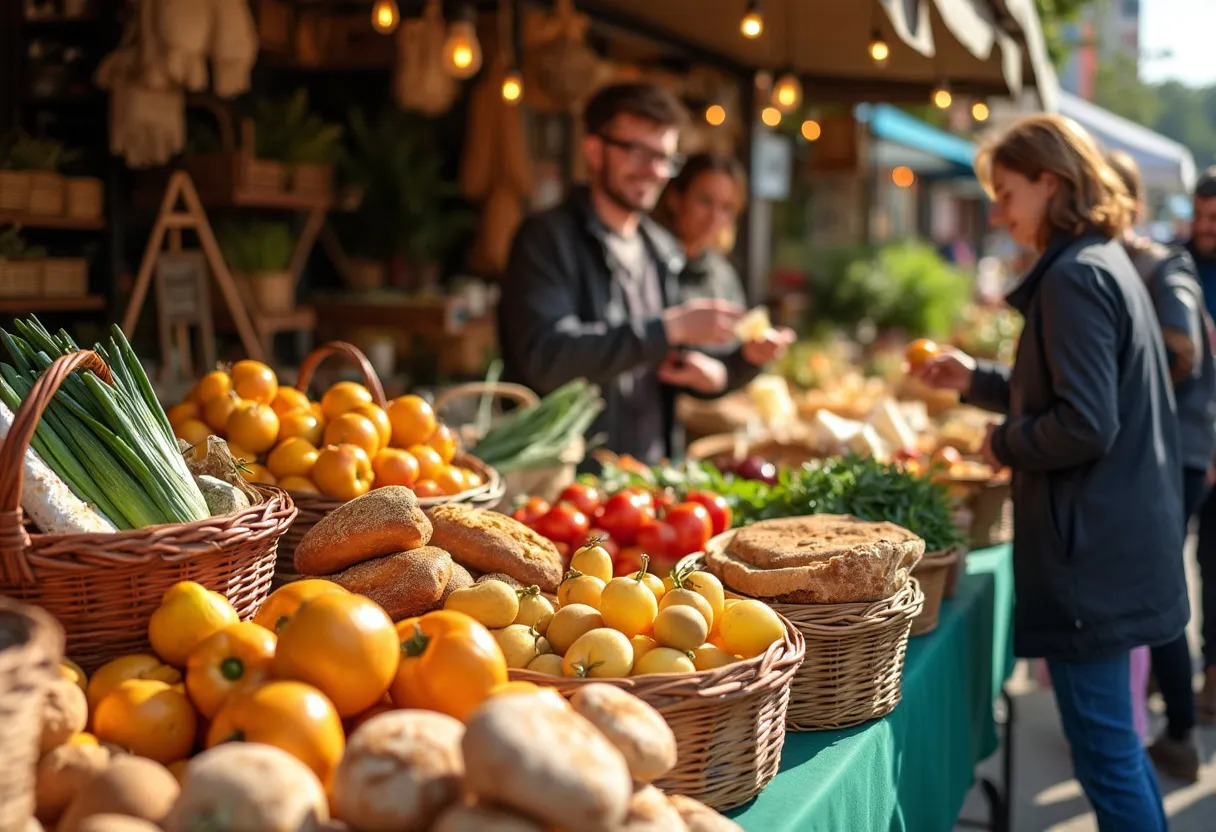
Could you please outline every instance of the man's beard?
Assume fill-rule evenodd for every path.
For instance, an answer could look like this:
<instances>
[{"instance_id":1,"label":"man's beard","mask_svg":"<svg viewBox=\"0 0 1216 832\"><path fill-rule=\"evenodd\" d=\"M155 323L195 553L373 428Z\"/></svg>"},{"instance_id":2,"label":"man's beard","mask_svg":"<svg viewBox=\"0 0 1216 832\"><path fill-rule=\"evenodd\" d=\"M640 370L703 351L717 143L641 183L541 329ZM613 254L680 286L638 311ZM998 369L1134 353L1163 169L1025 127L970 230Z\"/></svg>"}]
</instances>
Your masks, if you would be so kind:
<instances>
[{"instance_id":1,"label":"man's beard","mask_svg":"<svg viewBox=\"0 0 1216 832\"><path fill-rule=\"evenodd\" d=\"M1201 236L1193 237L1192 243L1194 249L1197 254L1206 259L1216 259L1216 235L1206 234Z\"/></svg>"},{"instance_id":2,"label":"man's beard","mask_svg":"<svg viewBox=\"0 0 1216 832\"><path fill-rule=\"evenodd\" d=\"M612 184L612 178L609 174L608 166L604 166L599 172L598 183L601 192L613 202L623 209L631 212L644 213L649 211L654 205L635 201Z\"/></svg>"}]
</instances>

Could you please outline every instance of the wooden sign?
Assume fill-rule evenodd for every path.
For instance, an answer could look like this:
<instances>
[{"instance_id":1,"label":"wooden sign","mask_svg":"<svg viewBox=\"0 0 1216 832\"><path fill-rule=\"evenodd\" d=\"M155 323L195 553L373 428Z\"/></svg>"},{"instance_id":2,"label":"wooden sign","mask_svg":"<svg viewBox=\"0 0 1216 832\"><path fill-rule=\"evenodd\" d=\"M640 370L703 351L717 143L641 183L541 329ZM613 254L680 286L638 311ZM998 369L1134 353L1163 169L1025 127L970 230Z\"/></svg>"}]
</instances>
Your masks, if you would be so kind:
<instances>
[{"instance_id":1,"label":"wooden sign","mask_svg":"<svg viewBox=\"0 0 1216 832\"><path fill-rule=\"evenodd\" d=\"M206 256L202 251L162 251L156 257L154 273L158 324L161 351L162 381L195 377L215 366L216 358L214 331L209 294L210 273ZM191 327L198 328L202 357L202 368L195 368L192 356Z\"/></svg>"}]
</instances>

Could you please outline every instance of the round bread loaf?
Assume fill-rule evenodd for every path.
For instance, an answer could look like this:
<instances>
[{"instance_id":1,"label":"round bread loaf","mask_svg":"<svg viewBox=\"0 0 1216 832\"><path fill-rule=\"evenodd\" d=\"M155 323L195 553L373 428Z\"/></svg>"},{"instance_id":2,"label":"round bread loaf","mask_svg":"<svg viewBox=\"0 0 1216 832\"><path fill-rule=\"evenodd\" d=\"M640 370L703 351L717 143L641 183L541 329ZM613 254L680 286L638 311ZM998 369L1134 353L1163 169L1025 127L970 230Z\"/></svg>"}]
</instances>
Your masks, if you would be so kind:
<instances>
[{"instance_id":1,"label":"round bread loaf","mask_svg":"<svg viewBox=\"0 0 1216 832\"><path fill-rule=\"evenodd\" d=\"M450 581L453 563L448 553L436 547L426 546L421 548L361 562L329 578L353 593L364 595L379 604L394 621L422 614L441 607L447 585Z\"/></svg>"},{"instance_id":2,"label":"round bread loaf","mask_svg":"<svg viewBox=\"0 0 1216 832\"><path fill-rule=\"evenodd\" d=\"M296 547L294 561L296 571L303 575L328 576L367 560L423 547L431 541L432 525L423 512L413 491L403 486L383 486L338 507L309 530Z\"/></svg>"},{"instance_id":3,"label":"round bread loaf","mask_svg":"<svg viewBox=\"0 0 1216 832\"><path fill-rule=\"evenodd\" d=\"M555 544L510 516L465 505L448 503L431 509L429 514L433 529L432 543L448 551L454 559L471 569L484 573L503 573L513 578L523 586L538 585L542 591L555 592L563 576L562 560Z\"/></svg>"}]
</instances>

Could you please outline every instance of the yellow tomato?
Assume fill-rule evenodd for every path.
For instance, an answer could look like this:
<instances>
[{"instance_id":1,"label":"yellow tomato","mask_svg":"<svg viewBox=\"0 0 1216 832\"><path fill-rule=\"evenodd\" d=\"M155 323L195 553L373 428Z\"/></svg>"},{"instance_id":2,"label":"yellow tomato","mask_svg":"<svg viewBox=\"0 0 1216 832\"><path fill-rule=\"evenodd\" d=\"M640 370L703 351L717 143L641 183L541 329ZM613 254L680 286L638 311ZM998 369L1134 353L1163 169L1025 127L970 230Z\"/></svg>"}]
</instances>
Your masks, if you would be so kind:
<instances>
[{"instance_id":1,"label":"yellow tomato","mask_svg":"<svg viewBox=\"0 0 1216 832\"><path fill-rule=\"evenodd\" d=\"M708 624L699 611L690 606L675 604L662 609L655 618L653 624L654 636L659 645L684 652L692 650L704 643L708 633Z\"/></svg>"},{"instance_id":2,"label":"yellow tomato","mask_svg":"<svg viewBox=\"0 0 1216 832\"><path fill-rule=\"evenodd\" d=\"M586 575L591 575L607 583L613 581L613 564L612 557L605 548L595 541L576 550L570 560L569 567Z\"/></svg>"},{"instance_id":3,"label":"yellow tomato","mask_svg":"<svg viewBox=\"0 0 1216 832\"><path fill-rule=\"evenodd\" d=\"M527 670L545 675L559 677L563 675L563 660L561 656L553 653L549 653L536 656L527 666Z\"/></svg>"},{"instance_id":4,"label":"yellow tomato","mask_svg":"<svg viewBox=\"0 0 1216 832\"><path fill-rule=\"evenodd\" d=\"M707 628L712 629L714 622L713 610L706 598L690 589L677 587L667 591L659 602L659 609L661 610L673 605L686 605L694 607L705 619Z\"/></svg>"},{"instance_id":5,"label":"yellow tomato","mask_svg":"<svg viewBox=\"0 0 1216 832\"><path fill-rule=\"evenodd\" d=\"M241 447L259 454L269 450L276 442L279 430L279 418L269 405L257 402L248 402L235 409L228 420L226 430L229 437Z\"/></svg>"},{"instance_id":6,"label":"yellow tomato","mask_svg":"<svg viewBox=\"0 0 1216 832\"><path fill-rule=\"evenodd\" d=\"M374 474L374 481L376 486L395 485L412 488L418 480L419 468L417 460L406 451L395 448L385 447L378 452L372 462Z\"/></svg>"},{"instance_id":7,"label":"yellow tomato","mask_svg":"<svg viewBox=\"0 0 1216 832\"><path fill-rule=\"evenodd\" d=\"M572 604L560 608L554 615L546 631L546 637L555 652L565 654L573 643L584 634L593 630L605 627L600 613L595 608L582 604Z\"/></svg>"},{"instance_id":8,"label":"yellow tomato","mask_svg":"<svg viewBox=\"0 0 1216 832\"><path fill-rule=\"evenodd\" d=\"M204 717L214 718L229 696L239 688L257 685L269 679L277 639L273 633L251 621L232 625L208 637L189 656L186 669L185 686L191 700Z\"/></svg>"},{"instance_id":9,"label":"yellow tomato","mask_svg":"<svg viewBox=\"0 0 1216 832\"><path fill-rule=\"evenodd\" d=\"M317 578L307 578L286 584L273 591L262 604L254 615L253 622L274 633L278 632L297 611L304 602L324 594L335 593L349 593L343 586L328 580Z\"/></svg>"},{"instance_id":10,"label":"yellow tomato","mask_svg":"<svg viewBox=\"0 0 1216 832\"><path fill-rule=\"evenodd\" d=\"M466 487L470 489L476 488L482 485L484 481L480 474L468 468L462 468L466 483Z\"/></svg>"},{"instance_id":11,"label":"yellow tomato","mask_svg":"<svg viewBox=\"0 0 1216 832\"><path fill-rule=\"evenodd\" d=\"M566 652L563 661L563 675L570 677L587 678L619 678L629 675L634 659L631 642L625 635L613 629L605 627L590 631L579 637Z\"/></svg>"},{"instance_id":12,"label":"yellow tomato","mask_svg":"<svg viewBox=\"0 0 1216 832\"><path fill-rule=\"evenodd\" d=\"M724 612L720 628L720 635L727 652L739 655L746 659L757 656L765 652L770 645L784 637L785 627L779 616L766 604L757 600L747 599L739 601Z\"/></svg>"},{"instance_id":13,"label":"yellow tomato","mask_svg":"<svg viewBox=\"0 0 1216 832\"><path fill-rule=\"evenodd\" d=\"M560 606L564 607L573 604L582 604L599 609L602 595L606 585L603 581L596 577L579 573L572 569L559 586L557 595Z\"/></svg>"},{"instance_id":14,"label":"yellow tomato","mask_svg":"<svg viewBox=\"0 0 1216 832\"><path fill-rule=\"evenodd\" d=\"M229 419L238 406L242 404L242 400L233 393L228 394L209 399L203 404L203 415L205 423L221 435L225 432Z\"/></svg>"},{"instance_id":15,"label":"yellow tomato","mask_svg":"<svg viewBox=\"0 0 1216 832\"><path fill-rule=\"evenodd\" d=\"M379 450L380 442L376 427L367 417L351 411L337 416L328 422L324 431L324 445L352 444L363 448L369 458L374 457Z\"/></svg>"},{"instance_id":16,"label":"yellow tomato","mask_svg":"<svg viewBox=\"0 0 1216 832\"><path fill-rule=\"evenodd\" d=\"M436 431L438 423L434 412L430 404L417 395L405 395L392 400L387 407L387 412L392 428L392 445L399 447L406 448L427 443Z\"/></svg>"},{"instance_id":17,"label":"yellow tomato","mask_svg":"<svg viewBox=\"0 0 1216 832\"><path fill-rule=\"evenodd\" d=\"M309 400L303 392L291 387L280 386L271 402L271 406L280 417L288 413L302 411L309 411Z\"/></svg>"},{"instance_id":18,"label":"yellow tomato","mask_svg":"<svg viewBox=\"0 0 1216 832\"><path fill-rule=\"evenodd\" d=\"M372 395L366 387L358 383L347 381L342 381L335 384L324 393L321 400L321 408L324 418L328 421L361 405L373 403Z\"/></svg>"},{"instance_id":19,"label":"yellow tomato","mask_svg":"<svg viewBox=\"0 0 1216 832\"><path fill-rule=\"evenodd\" d=\"M256 483L262 483L268 485L277 485L277 479L265 466L255 463L246 463L241 471L241 475L246 481Z\"/></svg>"},{"instance_id":20,"label":"yellow tomato","mask_svg":"<svg viewBox=\"0 0 1216 832\"><path fill-rule=\"evenodd\" d=\"M291 492L313 494L320 494L320 491L314 483L306 477L298 476L285 476L277 482L278 487Z\"/></svg>"},{"instance_id":21,"label":"yellow tomato","mask_svg":"<svg viewBox=\"0 0 1216 832\"><path fill-rule=\"evenodd\" d=\"M195 395L196 401L205 406L211 400L227 396L233 390L232 380L228 373L220 370L215 370L204 375L196 386Z\"/></svg>"},{"instance_id":22,"label":"yellow tomato","mask_svg":"<svg viewBox=\"0 0 1216 832\"><path fill-rule=\"evenodd\" d=\"M632 673L635 676L666 673L690 673L696 670L693 660L687 653L665 647L656 647L647 653L635 663Z\"/></svg>"},{"instance_id":23,"label":"yellow tomato","mask_svg":"<svg viewBox=\"0 0 1216 832\"><path fill-rule=\"evenodd\" d=\"M324 495L342 500L350 500L367 493L371 486L373 474L370 459L363 448L351 443L327 447L321 450L311 472L311 478Z\"/></svg>"},{"instance_id":24,"label":"yellow tomato","mask_svg":"<svg viewBox=\"0 0 1216 832\"><path fill-rule=\"evenodd\" d=\"M407 448L408 452L416 459L419 467L419 479L437 481L439 475L446 467L438 453L434 449L424 445L412 445Z\"/></svg>"},{"instance_id":25,"label":"yellow tomato","mask_svg":"<svg viewBox=\"0 0 1216 832\"><path fill-rule=\"evenodd\" d=\"M175 684L181 681L181 673L176 669L165 664L155 655L144 653L121 656L100 667L89 680L86 692L90 710L95 710L98 703L120 683L129 679L148 679L162 681L168 684Z\"/></svg>"},{"instance_id":26,"label":"yellow tomato","mask_svg":"<svg viewBox=\"0 0 1216 832\"><path fill-rule=\"evenodd\" d=\"M241 398L269 406L274 399L279 389L278 380L273 370L262 362L251 360L242 360L233 365L231 372L233 388Z\"/></svg>"},{"instance_id":27,"label":"yellow tomato","mask_svg":"<svg viewBox=\"0 0 1216 832\"><path fill-rule=\"evenodd\" d=\"M463 473L459 468L452 466L446 466L435 476L434 481L445 495L451 496L461 493L469 488Z\"/></svg>"},{"instance_id":28,"label":"yellow tomato","mask_svg":"<svg viewBox=\"0 0 1216 832\"><path fill-rule=\"evenodd\" d=\"M206 444L207 438L215 432L205 423L196 419L190 418L179 422L173 425L175 437L183 440L193 446Z\"/></svg>"},{"instance_id":29,"label":"yellow tomato","mask_svg":"<svg viewBox=\"0 0 1216 832\"><path fill-rule=\"evenodd\" d=\"M630 639L634 654L634 658L635 664L647 653L659 646L657 642L653 637L646 635L637 635Z\"/></svg>"},{"instance_id":30,"label":"yellow tomato","mask_svg":"<svg viewBox=\"0 0 1216 832\"><path fill-rule=\"evenodd\" d=\"M291 411L280 415L279 437L279 442L289 438L301 438L316 446L320 445L323 439L323 422L309 409Z\"/></svg>"},{"instance_id":31,"label":"yellow tomato","mask_svg":"<svg viewBox=\"0 0 1216 832\"><path fill-rule=\"evenodd\" d=\"M291 476L306 477L311 471L316 462L319 452L313 445L301 438L295 437L281 441L268 456L266 466L275 477L279 479Z\"/></svg>"},{"instance_id":32,"label":"yellow tomato","mask_svg":"<svg viewBox=\"0 0 1216 832\"><path fill-rule=\"evenodd\" d=\"M384 448L389 446L392 430L390 421L385 410L373 403L359 405L351 411L367 418L375 426L379 442L377 447Z\"/></svg>"},{"instance_id":33,"label":"yellow tomato","mask_svg":"<svg viewBox=\"0 0 1216 832\"><path fill-rule=\"evenodd\" d=\"M197 732L197 716L186 695L165 682L145 679L127 679L119 684L98 703L93 720L94 732L100 741L112 743L139 755L166 764L187 756L194 746Z\"/></svg>"},{"instance_id":34,"label":"yellow tomato","mask_svg":"<svg viewBox=\"0 0 1216 832\"><path fill-rule=\"evenodd\" d=\"M201 420L202 412L200 407L195 401L185 400L169 408L166 415L171 426L176 428L179 423L189 420Z\"/></svg>"},{"instance_id":35,"label":"yellow tomato","mask_svg":"<svg viewBox=\"0 0 1216 832\"><path fill-rule=\"evenodd\" d=\"M655 622L658 611L658 604L653 593L641 580L631 577L617 577L609 581L603 588L598 606L606 625L618 630L630 638L650 631Z\"/></svg>"},{"instance_id":36,"label":"yellow tomato","mask_svg":"<svg viewBox=\"0 0 1216 832\"><path fill-rule=\"evenodd\" d=\"M445 464L450 464L454 458L458 449L458 441L456 435L447 425L439 424L432 435L425 443L437 452Z\"/></svg>"},{"instance_id":37,"label":"yellow tomato","mask_svg":"<svg viewBox=\"0 0 1216 832\"><path fill-rule=\"evenodd\" d=\"M683 586L697 593L706 599L711 608L713 620L717 621L722 614L725 601L724 589L720 580L714 575L706 571L697 570L689 573L683 580Z\"/></svg>"},{"instance_id":38,"label":"yellow tomato","mask_svg":"<svg viewBox=\"0 0 1216 832\"><path fill-rule=\"evenodd\" d=\"M154 651L167 663L176 667L184 667L191 652L205 639L214 633L240 620L226 597L190 580L172 585L165 593L159 606L149 621L149 638Z\"/></svg>"},{"instance_id":39,"label":"yellow tomato","mask_svg":"<svg viewBox=\"0 0 1216 832\"><path fill-rule=\"evenodd\" d=\"M650 572L633 573L632 577L640 577L641 582L649 589L655 597L656 602L660 602L666 593L666 588L662 579Z\"/></svg>"},{"instance_id":40,"label":"yellow tomato","mask_svg":"<svg viewBox=\"0 0 1216 832\"><path fill-rule=\"evenodd\" d=\"M705 643L694 649L693 664L697 670L707 670L719 668L736 662L740 659L719 647L710 643Z\"/></svg>"}]
</instances>

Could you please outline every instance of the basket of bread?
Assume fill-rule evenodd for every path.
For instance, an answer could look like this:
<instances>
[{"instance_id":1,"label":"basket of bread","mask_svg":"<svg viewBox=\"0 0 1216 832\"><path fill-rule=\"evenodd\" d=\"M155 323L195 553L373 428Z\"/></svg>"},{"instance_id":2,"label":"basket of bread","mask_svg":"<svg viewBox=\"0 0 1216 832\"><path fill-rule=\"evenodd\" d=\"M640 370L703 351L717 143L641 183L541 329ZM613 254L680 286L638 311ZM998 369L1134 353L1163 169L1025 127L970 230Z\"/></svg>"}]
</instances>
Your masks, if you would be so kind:
<instances>
[{"instance_id":1,"label":"basket of bread","mask_svg":"<svg viewBox=\"0 0 1216 832\"><path fill-rule=\"evenodd\" d=\"M732 597L761 600L791 623L805 641L805 658L794 676L786 718L789 731L837 730L887 715L899 703L905 652L913 621L921 611L924 598L917 580L910 575L924 553L924 541L901 527L885 522L867 522L847 515L822 515L765 520L714 537L702 555L693 555L681 562L678 569L700 566L719 580Z\"/></svg>"}]
</instances>

